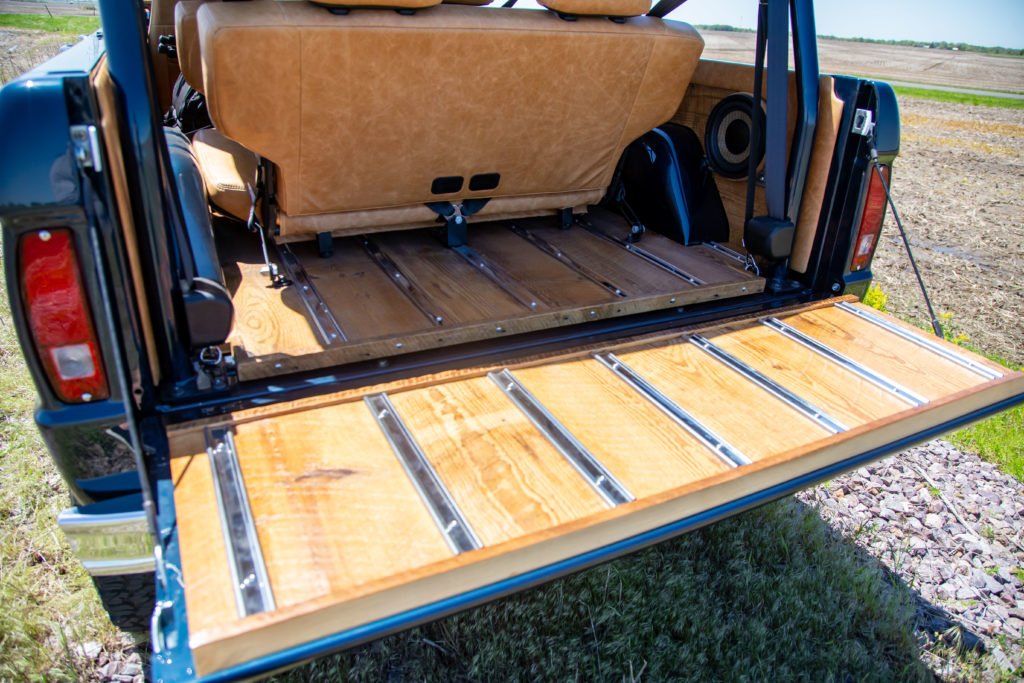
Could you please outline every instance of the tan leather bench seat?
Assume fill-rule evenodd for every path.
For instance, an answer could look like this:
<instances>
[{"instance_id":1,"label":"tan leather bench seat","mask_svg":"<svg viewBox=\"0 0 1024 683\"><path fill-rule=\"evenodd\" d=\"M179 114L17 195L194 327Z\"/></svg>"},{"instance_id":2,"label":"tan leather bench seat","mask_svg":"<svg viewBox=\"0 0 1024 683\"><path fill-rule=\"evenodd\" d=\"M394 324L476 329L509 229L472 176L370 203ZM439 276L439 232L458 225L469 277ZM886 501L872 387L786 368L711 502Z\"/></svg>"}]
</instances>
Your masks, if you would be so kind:
<instances>
[{"instance_id":1,"label":"tan leather bench seat","mask_svg":"<svg viewBox=\"0 0 1024 683\"><path fill-rule=\"evenodd\" d=\"M602 16L565 21L552 12L443 4L404 15L385 9L355 9L343 16L305 2L259 0L255 2L205 3L196 12L204 88L211 117L220 132L276 164L281 235L429 224L436 217L424 203L486 197L492 199L479 215L534 215L549 210L597 202L608 187L621 152L630 141L671 118L679 104L704 46L701 37L687 24L646 17L615 23ZM454 177L464 179L459 191L433 194L435 179ZM471 178L499 174L497 188L470 190Z\"/></svg>"}]
</instances>

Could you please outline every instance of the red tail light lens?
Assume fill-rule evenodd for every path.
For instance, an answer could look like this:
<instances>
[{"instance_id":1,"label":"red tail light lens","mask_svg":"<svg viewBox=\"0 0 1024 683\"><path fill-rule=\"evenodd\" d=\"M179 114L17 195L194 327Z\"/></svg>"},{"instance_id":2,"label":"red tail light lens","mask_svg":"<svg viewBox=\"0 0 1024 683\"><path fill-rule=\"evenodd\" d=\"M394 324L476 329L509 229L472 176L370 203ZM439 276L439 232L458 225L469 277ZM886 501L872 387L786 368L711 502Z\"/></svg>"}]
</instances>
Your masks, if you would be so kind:
<instances>
[{"instance_id":1,"label":"red tail light lens","mask_svg":"<svg viewBox=\"0 0 1024 683\"><path fill-rule=\"evenodd\" d=\"M865 200L860 224L855 244L851 265L851 271L863 270L870 263L878 241L887 205L887 199L884 186L877 171L872 168L867 195ZM885 178L885 184L889 182L889 166L879 166L878 169Z\"/></svg>"},{"instance_id":2,"label":"red tail light lens","mask_svg":"<svg viewBox=\"0 0 1024 683\"><path fill-rule=\"evenodd\" d=\"M81 403L107 398L109 393L94 327L82 284L77 256L71 231L65 228L40 231L24 235L20 242L20 269L24 285L23 298L29 324L40 360L52 387L60 399L66 402Z\"/></svg>"}]
</instances>

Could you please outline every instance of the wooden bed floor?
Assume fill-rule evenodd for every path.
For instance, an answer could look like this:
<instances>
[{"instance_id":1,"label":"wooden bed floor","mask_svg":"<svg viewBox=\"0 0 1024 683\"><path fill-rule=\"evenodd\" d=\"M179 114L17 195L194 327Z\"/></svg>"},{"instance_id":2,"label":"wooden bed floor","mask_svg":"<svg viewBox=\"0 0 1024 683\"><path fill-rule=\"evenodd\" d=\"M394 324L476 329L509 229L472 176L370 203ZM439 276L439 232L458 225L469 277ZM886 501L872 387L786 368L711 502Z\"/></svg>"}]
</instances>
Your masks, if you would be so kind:
<instances>
[{"instance_id":1,"label":"wooden bed floor","mask_svg":"<svg viewBox=\"0 0 1024 683\"><path fill-rule=\"evenodd\" d=\"M313 241L281 245L272 258L291 284L271 288L255 237L222 239L218 245L235 308L235 324L230 338L240 378L246 380L437 347L759 292L763 290L764 279L743 270L741 263L704 245L686 247L651 231L633 246L623 242L629 224L610 212L595 210L569 229L560 230L554 217L470 225L467 249L446 249L425 230L373 234L367 237L335 238L333 255L321 258Z\"/></svg>"},{"instance_id":2,"label":"wooden bed floor","mask_svg":"<svg viewBox=\"0 0 1024 683\"><path fill-rule=\"evenodd\" d=\"M655 335L612 346L597 346L517 365L456 371L254 409L173 428L170 435L178 530L192 651L200 674L406 611L625 539L870 451L1024 392L1024 373L1014 373L856 304L823 302L756 319ZM248 515L259 562L236 550L215 520L241 520ZM218 479L210 464L229 452L237 470L237 511L230 510L232 478ZM267 598L252 607L236 586L264 585Z\"/></svg>"}]
</instances>

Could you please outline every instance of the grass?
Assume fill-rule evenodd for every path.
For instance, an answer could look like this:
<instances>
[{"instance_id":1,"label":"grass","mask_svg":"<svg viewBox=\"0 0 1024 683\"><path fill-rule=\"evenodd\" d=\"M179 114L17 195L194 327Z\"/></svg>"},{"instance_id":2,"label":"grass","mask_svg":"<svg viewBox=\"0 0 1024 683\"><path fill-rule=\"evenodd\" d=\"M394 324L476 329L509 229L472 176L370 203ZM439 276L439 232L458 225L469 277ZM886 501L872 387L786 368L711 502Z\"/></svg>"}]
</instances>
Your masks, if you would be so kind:
<instances>
[{"instance_id":1,"label":"grass","mask_svg":"<svg viewBox=\"0 0 1024 683\"><path fill-rule=\"evenodd\" d=\"M1018 99L994 96L952 92L932 89L901 86L892 86L897 95L943 102L991 107L999 107L1013 109L1024 109L1024 99Z\"/></svg>"},{"instance_id":2,"label":"grass","mask_svg":"<svg viewBox=\"0 0 1024 683\"><path fill-rule=\"evenodd\" d=\"M100 28L100 17L66 16L54 16L30 14L0 14L0 26L28 29L42 30L47 32L62 33L74 36L92 33Z\"/></svg>"},{"instance_id":3,"label":"grass","mask_svg":"<svg viewBox=\"0 0 1024 683\"><path fill-rule=\"evenodd\" d=\"M815 511L790 498L735 517L634 555L527 592L375 643L342 655L326 658L275 679L281 682L348 680L667 680L929 680L913 634L914 606L910 591L852 542L836 536Z\"/></svg>"},{"instance_id":4,"label":"grass","mask_svg":"<svg viewBox=\"0 0 1024 683\"><path fill-rule=\"evenodd\" d=\"M110 649L121 647L124 638L106 619L91 582L56 528L55 516L69 501L67 491L44 447L32 419L35 393L10 321L10 313L2 273L3 261L0 257L0 448L0 680L80 680L94 667L74 652L76 645L91 641Z\"/></svg>"}]
</instances>

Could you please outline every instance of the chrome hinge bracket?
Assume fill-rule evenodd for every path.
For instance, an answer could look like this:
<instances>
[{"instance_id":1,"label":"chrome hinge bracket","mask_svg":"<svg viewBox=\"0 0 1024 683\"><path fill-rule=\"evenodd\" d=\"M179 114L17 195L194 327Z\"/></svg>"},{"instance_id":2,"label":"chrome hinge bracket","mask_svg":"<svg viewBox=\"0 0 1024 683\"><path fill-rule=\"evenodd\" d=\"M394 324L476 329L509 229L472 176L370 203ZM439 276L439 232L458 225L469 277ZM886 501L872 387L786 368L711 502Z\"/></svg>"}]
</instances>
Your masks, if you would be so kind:
<instances>
[{"instance_id":1,"label":"chrome hinge bracket","mask_svg":"<svg viewBox=\"0 0 1024 683\"><path fill-rule=\"evenodd\" d=\"M77 124L70 126L70 135L75 159L81 169L91 169L96 172L102 172L102 159L100 148L98 131L95 125Z\"/></svg>"},{"instance_id":2,"label":"chrome hinge bracket","mask_svg":"<svg viewBox=\"0 0 1024 683\"><path fill-rule=\"evenodd\" d=\"M856 109L853 121L852 132L861 136L868 137L872 134L875 124L872 111L867 109Z\"/></svg>"}]
</instances>

